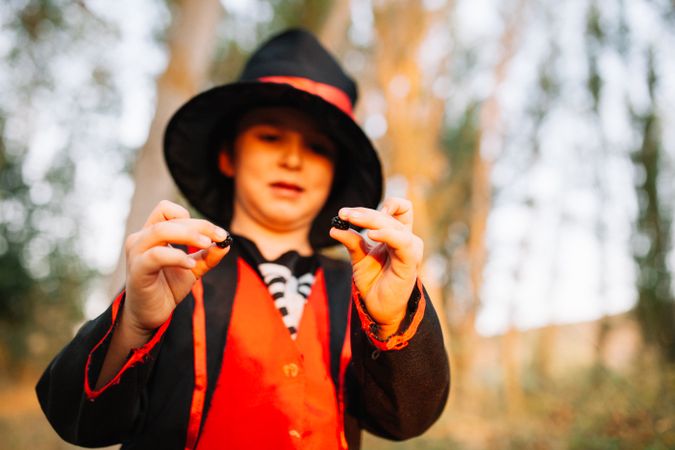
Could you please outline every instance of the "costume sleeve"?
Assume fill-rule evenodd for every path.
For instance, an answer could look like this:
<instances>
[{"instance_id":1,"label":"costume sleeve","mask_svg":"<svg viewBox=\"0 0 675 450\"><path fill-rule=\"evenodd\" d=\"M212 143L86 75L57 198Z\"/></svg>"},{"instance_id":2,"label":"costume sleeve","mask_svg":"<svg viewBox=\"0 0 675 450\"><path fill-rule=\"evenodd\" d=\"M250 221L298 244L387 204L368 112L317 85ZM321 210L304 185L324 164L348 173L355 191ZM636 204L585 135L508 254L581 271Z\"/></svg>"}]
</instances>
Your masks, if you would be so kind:
<instances>
[{"instance_id":1,"label":"costume sleeve","mask_svg":"<svg viewBox=\"0 0 675 450\"><path fill-rule=\"evenodd\" d=\"M376 337L376 330L370 322L358 293L354 291L351 323L352 368L351 379L347 384L351 413L357 417L362 427L375 434L389 439L400 440L411 438L424 432L437 420L444 408L450 390L450 370L439 321L427 293L419 281L415 286L408 303L408 313L399 333L383 341Z\"/></svg>"},{"instance_id":2,"label":"costume sleeve","mask_svg":"<svg viewBox=\"0 0 675 450\"><path fill-rule=\"evenodd\" d=\"M98 390L94 389L124 300L123 292L103 314L82 326L75 337L50 363L38 383L36 389L39 402L51 425L65 441L82 446L105 446L126 441L141 423L147 399L144 389L159 351L162 336L170 321L161 326L146 345L131 352L125 364L111 381Z\"/></svg>"}]
</instances>

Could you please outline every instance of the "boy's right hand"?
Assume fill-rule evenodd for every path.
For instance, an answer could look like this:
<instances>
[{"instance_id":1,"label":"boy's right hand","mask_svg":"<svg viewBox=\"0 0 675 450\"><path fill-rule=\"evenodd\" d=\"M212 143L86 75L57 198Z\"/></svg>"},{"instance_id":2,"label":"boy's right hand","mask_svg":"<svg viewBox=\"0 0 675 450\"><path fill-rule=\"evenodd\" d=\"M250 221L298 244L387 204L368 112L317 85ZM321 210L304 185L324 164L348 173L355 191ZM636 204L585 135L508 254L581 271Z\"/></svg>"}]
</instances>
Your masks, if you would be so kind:
<instances>
[{"instance_id":1,"label":"boy's right hand","mask_svg":"<svg viewBox=\"0 0 675 450\"><path fill-rule=\"evenodd\" d=\"M218 264L229 251L229 247L223 249L213 243L225 240L228 234L225 230L205 220L190 218L189 211L177 204L163 199L153 210L142 229L128 236L125 244L126 264L127 271L125 304L122 314L123 323L136 335L149 335L168 319L173 310L189 293L196 280ZM180 244L200 248L198 252L188 254L179 249L171 247L171 244Z\"/></svg>"}]
</instances>

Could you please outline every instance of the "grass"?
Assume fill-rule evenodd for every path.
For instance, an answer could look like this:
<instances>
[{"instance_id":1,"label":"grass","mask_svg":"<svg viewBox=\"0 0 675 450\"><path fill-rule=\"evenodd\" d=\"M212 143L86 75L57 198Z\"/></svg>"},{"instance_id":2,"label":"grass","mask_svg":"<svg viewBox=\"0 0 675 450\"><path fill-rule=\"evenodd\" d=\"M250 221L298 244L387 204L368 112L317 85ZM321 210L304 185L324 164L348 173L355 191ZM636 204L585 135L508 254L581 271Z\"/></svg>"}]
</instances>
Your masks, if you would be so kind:
<instances>
[{"instance_id":1,"label":"grass","mask_svg":"<svg viewBox=\"0 0 675 450\"><path fill-rule=\"evenodd\" d=\"M675 444L675 367L644 357L634 363L627 372L621 373L602 368L592 368L577 370L547 382L528 383L518 408L509 408L499 388L482 386L476 393L465 393L462 402L453 396L444 415L424 436L405 442L391 442L368 435L364 435L363 450L638 450L674 450ZM65 443L53 432L41 412L33 393L34 379L27 377L23 382L4 386L0 391L0 449L69 450L76 448ZM523 379L533 379L533 374L523 374Z\"/></svg>"}]
</instances>

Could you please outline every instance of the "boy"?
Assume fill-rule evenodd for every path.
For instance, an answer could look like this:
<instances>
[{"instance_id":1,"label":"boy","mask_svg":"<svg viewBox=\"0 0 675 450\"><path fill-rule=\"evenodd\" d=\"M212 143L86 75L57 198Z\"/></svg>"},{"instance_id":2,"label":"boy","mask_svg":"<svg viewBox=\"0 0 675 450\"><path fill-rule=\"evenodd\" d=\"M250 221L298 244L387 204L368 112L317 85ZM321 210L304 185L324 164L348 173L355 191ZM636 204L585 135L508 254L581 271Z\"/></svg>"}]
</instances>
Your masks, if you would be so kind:
<instances>
[{"instance_id":1,"label":"boy","mask_svg":"<svg viewBox=\"0 0 675 450\"><path fill-rule=\"evenodd\" d=\"M166 200L157 205L144 226L126 240L127 273L126 288L102 316L84 325L72 342L53 361L36 387L41 404L52 425L65 440L82 445L101 446L122 443L124 448L193 449L359 449L361 428L391 439L404 439L422 433L440 416L449 392L449 370L438 321L418 278L423 242L412 233L412 206L404 199L389 198L376 210L381 194L381 168L376 152L350 114L356 99L356 85L310 33L292 29L261 45L248 62L239 81L202 93L183 106L170 121L164 141L167 165L184 195L208 220L191 218L187 210ZM330 259L316 252L338 241L349 250L351 264ZM334 216L366 230L370 243L354 230L330 227Z\"/></svg>"}]
</instances>

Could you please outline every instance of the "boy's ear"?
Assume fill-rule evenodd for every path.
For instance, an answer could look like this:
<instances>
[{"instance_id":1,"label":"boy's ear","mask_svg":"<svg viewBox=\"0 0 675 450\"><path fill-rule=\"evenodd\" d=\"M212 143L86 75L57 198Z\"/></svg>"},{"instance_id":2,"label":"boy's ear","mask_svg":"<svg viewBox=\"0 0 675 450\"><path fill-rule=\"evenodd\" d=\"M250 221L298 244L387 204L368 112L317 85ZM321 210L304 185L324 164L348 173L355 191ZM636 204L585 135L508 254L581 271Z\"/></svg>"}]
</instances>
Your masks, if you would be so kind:
<instances>
[{"instance_id":1,"label":"boy's ear","mask_svg":"<svg viewBox=\"0 0 675 450\"><path fill-rule=\"evenodd\" d=\"M226 176L231 178L234 177L234 169L230 152L226 150L228 149L222 148L218 155L218 164L220 172Z\"/></svg>"}]
</instances>

